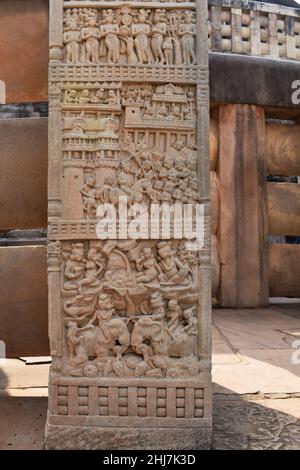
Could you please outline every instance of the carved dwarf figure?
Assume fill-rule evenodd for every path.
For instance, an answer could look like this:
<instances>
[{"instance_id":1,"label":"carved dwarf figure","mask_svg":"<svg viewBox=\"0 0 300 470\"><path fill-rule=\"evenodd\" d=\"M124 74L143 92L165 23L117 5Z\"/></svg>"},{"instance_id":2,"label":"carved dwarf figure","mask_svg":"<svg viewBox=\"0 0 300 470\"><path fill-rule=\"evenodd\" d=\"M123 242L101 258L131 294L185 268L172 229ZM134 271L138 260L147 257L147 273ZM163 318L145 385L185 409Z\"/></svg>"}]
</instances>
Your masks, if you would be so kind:
<instances>
[{"instance_id":1,"label":"carved dwarf figure","mask_svg":"<svg viewBox=\"0 0 300 470\"><path fill-rule=\"evenodd\" d=\"M91 175L86 178L86 182L83 187L81 191L81 192L83 199L83 210L86 214L87 219L88 218L93 218L95 215L96 210L97 206L97 196L96 179L94 175Z\"/></svg>"}]
</instances>

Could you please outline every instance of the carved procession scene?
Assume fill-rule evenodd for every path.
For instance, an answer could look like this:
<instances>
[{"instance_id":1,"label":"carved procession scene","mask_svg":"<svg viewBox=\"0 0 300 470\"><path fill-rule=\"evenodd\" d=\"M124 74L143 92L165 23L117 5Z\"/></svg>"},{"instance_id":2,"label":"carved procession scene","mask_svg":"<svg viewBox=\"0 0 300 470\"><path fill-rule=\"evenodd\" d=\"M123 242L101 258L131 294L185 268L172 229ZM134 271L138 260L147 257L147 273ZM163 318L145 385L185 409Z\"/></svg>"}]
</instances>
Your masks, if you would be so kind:
<instances>
[{"instance_id":1,"label":"carved procession scene","mask_svg":"<svg viewBox=\"0 0 300 470\"><path fill-rule=\"evenodd\" d=\"M100 11L94 8L80 8L66 9L64 17L64 29L65 59L66 63L75 64L81 63L88 64L108 63L117 64L125 63L132 65L140 64L157 65L196 65L195 46L195 36L196 32L195 19L195 13L190 10L176 10L135 8L125 7L115 9L109 8Z\"/></svg>"}]
</instances>

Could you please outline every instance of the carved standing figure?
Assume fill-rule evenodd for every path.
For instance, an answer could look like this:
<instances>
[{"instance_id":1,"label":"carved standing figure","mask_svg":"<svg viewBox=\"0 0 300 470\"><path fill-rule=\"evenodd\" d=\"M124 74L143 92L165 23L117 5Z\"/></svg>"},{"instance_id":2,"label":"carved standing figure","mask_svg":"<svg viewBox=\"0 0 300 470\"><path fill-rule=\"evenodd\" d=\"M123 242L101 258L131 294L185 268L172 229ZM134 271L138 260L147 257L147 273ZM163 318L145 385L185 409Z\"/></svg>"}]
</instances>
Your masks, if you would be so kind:
<instances>
[{"instance_id":1,"label":"carved standing figure","mask_svg":"<svg viewBox=\"0 0 300 470\"><path fill-rule=\"evenodd\" d=\"M151 64L151 59L149 45L149 37L151 32L151 28L147 20L147 13L145 9L140 9L138 14L137 23L132 25L132 34L135 39L135 46L139 62L140 64L146 63Z\"/></svg>"},{"instance_id":2,"label":"carved standing figure","mask_svg":"<svg viewBox=\"0 0 300 470\"><path fill-rule=\"evenodd\" d=\"M77 28L77 26L75 22L71 22L69 26L69 30L64 33L64 42L66 45L66 62L68 63L72 63L74 64L79 62L80 40L80 32Z\"/></svg>"},{"instance_id":3,"label":"carved standing figure","mask_svg":"<svg viewBox=\"0 0 300 470\"><path fill-rule=\"evenodd\" d=\"M107 61L110 63L118 63L120 60L120 44L118 35L119 33L119 27L115 20L113 10L109 9L103 11L104 18L101 23L102 23L100 27L100 32L101 38L104 38L105 45L107 49Z\"/></svg>"},{"instance_id":4,"label":"carved standing figure","mask_svg":"<svg viewBox=\"0 0 300 470\"><path fill-rule=\"evenodd\" d=\"M86 55L86 62L91 63L97 63L99 59L99 44L98 40L100 39L100 33L96 25L96 19L92 16L88 21L88 26L81 30L81 39L85 41Z\"/></svg>"},{"instance_id":5,"label":"carved standing figure","mask_svg":"<svg viewBox=\"0 0 300 470\"><path fill-rule=\"evenodd\" d=\"M183 62L186 65L192 65L196 63L195 48L195 42L194 38L196 33L195 28L193 21L193 13L188 10L185 14L184 22L180 26L179 34L181 38L181 46L182 50Z\"/></svg>"},{"instance_id":6,"label":"carved standing figure","mask_svg":"<svg viewBox=\"0 0 300 470\"><path fill-rule=\"evenodd\" d=\"M166 16L164 10L157 9L154 14L152 30L151 45L156 65L159 63L164 65L165 59L162 48L163 44L164 36L166 35L167 31Z\"/></svg>"}]
</instances>

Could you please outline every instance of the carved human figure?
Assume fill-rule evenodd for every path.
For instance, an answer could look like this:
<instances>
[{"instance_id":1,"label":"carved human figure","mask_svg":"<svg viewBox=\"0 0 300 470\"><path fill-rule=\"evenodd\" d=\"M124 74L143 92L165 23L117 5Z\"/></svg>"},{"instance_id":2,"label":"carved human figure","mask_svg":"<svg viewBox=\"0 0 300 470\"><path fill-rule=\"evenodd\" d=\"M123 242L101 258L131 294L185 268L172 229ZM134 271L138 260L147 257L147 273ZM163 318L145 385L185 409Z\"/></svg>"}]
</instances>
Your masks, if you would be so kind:
<instances>
[{"instance_id":1,"label":"carved human figure","mask_svg":"<svg viewBox=\"0 0 300 470\"><path fill-rule=\"evenodd\" d=\"M149 23L148 23L146 10L140 9L138 14L137 23L132 25L132 34L135 39L134 41L139 63L146 63L151 64L151 57L149 47L149 37L151 32L151 28Z\"/></svg>"},{"instance_id":2,"label":"carved human figure","mask_svg":"<svg viewBox=\"0 0 300 470\"><path fill-rule=\"evenodd\" d=\"M132 65L137 63L138 61L137 57L135 52L134 45L135 44L134 39L132 36L129 36L122 39L125 41L127 49L127 60L128 64Z\"/></svg>"},{"instance_id":3,"label":"carved human figure","mask_svg":"<svg viewBox=\"0 0 300 470\"><path fill-rule=\"evenodd\" d=\"M87 63L97 63L99 59L99 45L100 33L96 25L97 25L95 17L91 17L88 21L87 27L82 28L81 33L81 39L85 42L86 54L85 59Z\"/></svg>"},{"instance_id":4,"label":"carved human figure","mask_svg":"<svg viewBox=\"0 0 300 470\"><path fill-rule=\"evenodd\" d=\"M92 218L95 216L95 212L97 207L97 196L96 179L94 175L91 175L86 178L86 181L81 191L82 196L83 200L83 210L86 214L87 219L88 218Z\"/></svg>"},{"instance_id":5,"label":"carved human figure","mask_svg":"<svg viewBox=\"0 0 300 470\"><path fill-rule=\"evenodd\" d=\"M100 31L101 38L104 38L104 42L107 49L107 61L110 63L116 63L120 62L120 43L118 35L119 33L119 27L115 20L114 14L112 9L108 9L103 11L104 18L101 22Z\"/></svg>"},{"instance_id":6,"label":"carved human figure","mask_svg":"<svg viewBox=\"0 0 300 470\"><path fill-rule=\"evenodd\" d=\"M165 61L166 65L172 65L173 63L173 38L169 36L166 36L164 40L162 46Z\"/></svg>"},{"instance_id":7,"label":"carved human figure","mask_svg":"<svg viewBox=\"0 0 300 470\"><path fill-rule=\"evenodd\" d=\"M98 89L93 97L91 97L90 101L93 103L104 103L105 97L105 91L102 87Z\"/></svg>"},{"instance_id":8,"label":"carved human figure","mask_svg":"<svg viewBox=\"0 0 300 470\"><path fill-rule=\"evenodd\" d=\"M176 333L177 331L180 327L180 320L182 315L182 311L176 299L173 299L168 301L168 313L169 321L167 326L170 333Z\"/></svg>"},{"instance_id":9,"label":"carved human figure","mask_svg":"<svg viewBox=\"0 0 300 470\"><path fill-rule=\"evenodd\" d=\"M181 38L181 44L183 60L183 64L188 65L192 65L196 63L195 48L195 40L194 38L196 34L195 25L193 22L193 14L191 11L187 11L185 14L183 23L181 23L179 31L179 35Z\"/></svg>"},{"instance_id":10,"label":"carved human figure","mask_svg":"<svg viewBox=\"0 0 300 470\"><path fill-rule=\"evenodd\" d=\"M69 349L69 353L70 359L72 362L76 356L76 348L80 342L80 340L77 336L78 331L77 322L75 321L69 321L67 325L67 344Z\"/></svg>"},{"instance_id":11,"label":"carved human figure","mask_svg":"<svg viewBox=\"0 0 300 470\"><path fill-rule=\"evenodd\" d=\"M150 299L151 317L154 321L158 321L165 320L165 315L166 313L163 299L159 291L156 291L151 294Z\"/></svg>"},{"instance_id":12,"label":"carved human figure","mask_svg":"<svg viewBox=\"0 0 300 470\"><path fill-rule=\"evenodd\" d=\"M189 272L189 267L180 261L173 251L170 242L162 241L164 242L159 242L157 246L158 250L159 259L160 259L159 263L160 271L159 279L163 285L170 285L177 284L181 282L185 279Z\"/></svg>"},{"instance_id":13,"label":"carved human figure","mask_svg":"<svg viewBox=\"0 0 300 470\"><path fill-rule=\"evenodd\" d=\"M88 89L83 89L80 94L79 99L79 104L88 104L90 101L90 93Z\"/></svg>"},{"instance_id":14,"label":"carved human figure","mask_svg":"<svg viewBox=\"0 0 300 470\"><path fill-rule=\"evenodd\" d=\"M184 332L190 336L197 336L198 334L198 323L196 318L194 314L195 310L195 306L193 306L183 311L182 316L186 324L183 329L183 333Z\"/></svg>"},{"instance_id":15,"label":"carved human figure","mask_svg":"<svg viewBox=\"0 0 300 470\"><path fill-rule=\"evenodd\" d=\"M108 351L112 351L116 355L116 359L120 360L123 352L127 349L130 343L130 335L125 320L120 318L112 318L115 313L115 309L110 295L105 293L101 293L98 298L97 307L94 315L87 326L93 325L96 321L98 325L98 335L96 347L96 353L97 357L101 357L108 355Z\"/></svg>"},{"instance_id":16,"label":"carved human figure","mask_svg":"<svg viewBox=\"0 0 300 470\"><path fill-rule=\"evenodd\" d=\"M181 111L179 106L174 103L173 104L173 105L171 109L172 109L170 117L171 117L171 119L177 120L181 120Z\"/></svg>"},{"instance_id":17,"label":"carved human figure","mask_svg":"<svg viewBox=\"0 0 300 470\"><path fill-rule=\"evenodd\" d=\"M77 90L73 89L69 89L71 90L67 90L65 96L65 102L69 104L74 104L78 103L78 94Z\"/></svg>"},{"instance_id":18,"label":"carved human figure","mask_svg":"<svg viewBox=\"0 0 300 470\"><path fill-rule=\"evenodd\" d=\"M65 266L64 275L65 279L67 279L64 283L64 290L77 290L78 283L82 276L84 272L84 247L82 243L72 243L72 250L68 260L66 262Z\"/></svg>"},{"instance_id":19,"label":"carved human figure","mask_svg":"<svg viewBox=\"0 0 300 470\"><path fill-rule=\"evenodd\" d=\"M156 112L156 117L163 120L167 118L168 116L168 111L166 106L165 103L161 103L160 107L159 105Z\"/></svg>"},{"instance_id":20,"label":"carved human figure","mask_svg":"<svg viewBox=\"0 0 300 470\"><path fill-rule=\"evenodd\" d=\"M162 48L163 44L164 38L167 32L166 16L166 12L163 10L157 9L154 14L151 38L151 46L155 61L156 64L160 63L164 65L165 59Z\"/></svg>"},{"instance_id":21,"label":"carved human figure","mask_svg":"<svg viewBox=\"0 0 300 470\"><path fill-rule=\"evenodd\" d=\"M145 119L153 119L154 117L155 110L154 107L150 101L147 101L145 105L145 109L143 117Z\"/></svg>"},{"instance_id":22,"label":"carved human figure","mask_svg":"<svg viewBox=\"0 0 300 470\"><path fill-rule=\"evenodd\" d=\"M159 273L158 266L151 248L145 247L142 251L142 257L136 260L136 266L138 271L142 271L136 275L136 281L142 283L147 283L152 281L157 278Z\"/></svg>"},{"instance_id":23,"label":"carved human figure","mask_svg":"<svg viewBox=\"0 0 300 470\"><path fill-rule=\"evenodd\" d=\"M83 279L78 282L78 293L82 295L84 291L84 287L92 287L94 288L100 286L99 275L103 272L104 268L104 263L102 257L100 257L96 248L93 247L88 250L87 256L87 260L85 262L85 275Z\"/></svg>"},{"instance_id":24,"label":"carved human figure","mask_svg":"<svg viewBox=\"0 0 300 470\"><path fill-rule=\"evenodd\" d=\"M64 42L66 45L66 62L68 63L72 63L74 64L79 62L80 40L80 32L77 28L77 26L75 22L71 22L68 29L64 34Z\"/></svg>"},{"instance_id":25,"label":"carved human figure","mask_svg":"<svg viewBox=\"0 0 300 470\"><path fill-rule=\"evenodd\" d=\"M118 104L118 99L116 94L114 90L108 90L107 101L108 104L112 106L114 106Z\"/></svg>"},{"instance_id":26,"label":"carved human figure","mask_svg":"<svg viewBox=\"0 0 300 470\"><path fill-rule=\"evenodd\" d=\"M66 131L64 132L65 136L69 138L76 137L83 137L84 133L84 122L81 118L77 118L73 120L72 128L70 131Z\"/></svg>"}]
</instances>

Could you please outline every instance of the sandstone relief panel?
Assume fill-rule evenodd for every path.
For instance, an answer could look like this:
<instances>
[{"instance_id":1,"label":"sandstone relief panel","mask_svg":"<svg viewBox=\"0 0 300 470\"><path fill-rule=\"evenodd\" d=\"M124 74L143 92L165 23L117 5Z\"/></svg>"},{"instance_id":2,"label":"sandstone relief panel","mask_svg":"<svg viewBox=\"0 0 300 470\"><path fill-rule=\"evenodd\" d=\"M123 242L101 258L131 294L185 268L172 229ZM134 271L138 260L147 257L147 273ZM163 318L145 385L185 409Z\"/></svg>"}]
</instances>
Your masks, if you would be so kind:
<instances>
[{"instance_id":1,"label":"sandstone relief panel","mask_svg":"<svg viewBox=\"0 0 300 470\"><path fill-rule=\"evenodd\" d=\"M208 128L208 79L206 39L206 5L202 0L196 3L134 2L134 7L116 2L75 2L51 1L50 9L49 164L49 243L48 248L49 288L49 331L52 360L49 387L49 411L46 432L46 448L144 448L157 448L149 430L154 428L161 446L165 448L209 447L211 423L210 376L210 236ZM204 221L204 239L199 249L191 249L186 236L164 235L164 226L154 233L146 229L133 238L121 229L121 199L129 212L139 204L141 214L150 212L153 207L183 210L189 205L194 215L198 206L203 205ZM112 207L118 220L115 237L99 238L98 224L103 214L98 207ZM174 440L168 441L163 429L172 429ZM140 430L133 443L132 438L135 428ZM176 226L175 211L170 220ZM117 438L111 442L110 433Z\"/></svg>"}]
</instances>

